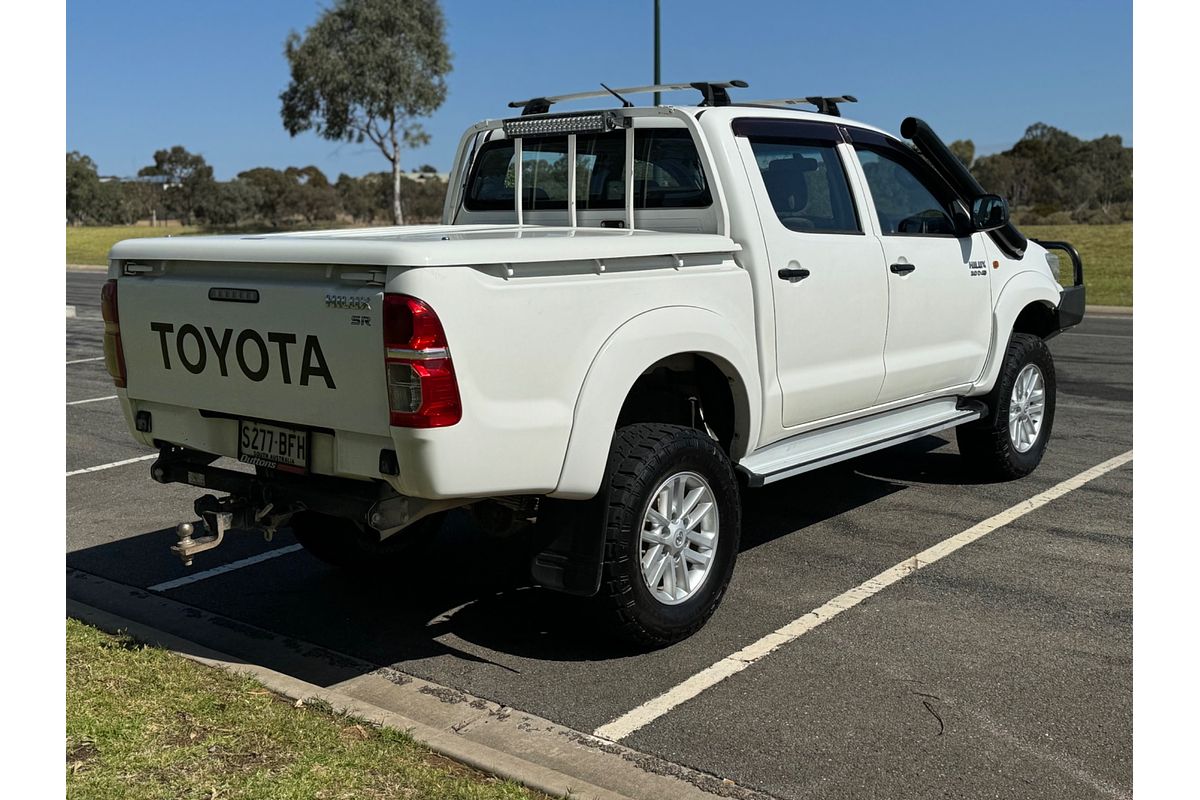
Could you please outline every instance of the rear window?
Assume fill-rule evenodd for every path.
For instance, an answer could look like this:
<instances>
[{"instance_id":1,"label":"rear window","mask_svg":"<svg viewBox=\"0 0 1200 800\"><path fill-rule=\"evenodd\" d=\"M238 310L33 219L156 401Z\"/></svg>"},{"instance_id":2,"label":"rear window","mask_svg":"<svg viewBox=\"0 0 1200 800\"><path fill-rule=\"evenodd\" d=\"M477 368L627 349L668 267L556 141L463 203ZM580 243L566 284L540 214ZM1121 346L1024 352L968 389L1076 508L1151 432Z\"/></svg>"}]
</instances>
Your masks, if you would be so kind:
<instances>
[{"instance_id":1,"label":"rear window","mask_svg":"<svg viewBox=\"0 0 1200 800\"><path fill-rule=\"evenodd\" d=\"M634 132L634 202L637 209L668 208L701 208L711 206L711 195L694 142L686 129L641 129ZM600 134L577 135L576 172L576 206L578 210L624 208L625 136L623 130ZM522 156L523 209L528 210L566 210L569 179L566 136L524 139ZM510 139L483 144L476 159L464 205L469 210L510 210L514 208L515 174L514 145Z\"/></svg>"}]
</instances>

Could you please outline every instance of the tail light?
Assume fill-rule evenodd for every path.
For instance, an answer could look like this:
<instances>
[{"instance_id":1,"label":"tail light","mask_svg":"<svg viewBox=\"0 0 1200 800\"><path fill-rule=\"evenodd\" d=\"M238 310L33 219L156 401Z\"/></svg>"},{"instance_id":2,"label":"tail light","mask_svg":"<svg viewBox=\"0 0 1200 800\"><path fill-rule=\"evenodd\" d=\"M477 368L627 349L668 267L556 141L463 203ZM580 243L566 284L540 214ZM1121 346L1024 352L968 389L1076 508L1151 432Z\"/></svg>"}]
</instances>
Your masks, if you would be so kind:
<instances>
[{"instance_id":1,"label":"tail light","mask_svg":"<svg viewBox=\"0 0 1200 800\"><path fill-rule=\"evenodd\" d=\"M383 308L383 327L386 352L386 369L391 425L400 427L427 428L451 426L461 420L462 411L457 382L444 331L438 317L430 307L422 301L406 295L385 294Z\"/></svg>"},{"instance_id":2,"label":"tail light","mask_svg":"<svg viewBox=\"0 0 1200 800\"><path fill-rule=\"evenodd\" d=\"M104 324L103 344L105 365L117 388L126 388L126 367L122 345L119 321L117 295L117 280L111 279L104 284L101 293L101 307Z\"/></svg>"}]
</instances>

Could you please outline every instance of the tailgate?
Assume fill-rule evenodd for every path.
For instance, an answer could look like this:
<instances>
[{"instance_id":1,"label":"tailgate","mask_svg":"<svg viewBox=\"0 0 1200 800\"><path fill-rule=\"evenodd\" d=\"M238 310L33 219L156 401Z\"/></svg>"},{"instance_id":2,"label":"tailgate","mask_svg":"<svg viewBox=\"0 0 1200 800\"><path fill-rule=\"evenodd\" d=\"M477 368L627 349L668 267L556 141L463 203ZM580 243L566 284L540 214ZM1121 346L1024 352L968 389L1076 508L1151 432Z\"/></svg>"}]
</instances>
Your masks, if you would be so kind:
<instances>
[{"instance_id":1,"label":"tailgate","mask_svg":"<svg viewBox=\"0 0 1200 800\"><path fill-rule=\"evenodd\" d=\"M216 415L285 422L306 427L386 436L390 432L381 325L382 285L367 285L367 268L308 265L201 264L192 262L160 263L149 273L119 278L119 312L130 399L181 406Z\"/></svg>"}]
</instances>

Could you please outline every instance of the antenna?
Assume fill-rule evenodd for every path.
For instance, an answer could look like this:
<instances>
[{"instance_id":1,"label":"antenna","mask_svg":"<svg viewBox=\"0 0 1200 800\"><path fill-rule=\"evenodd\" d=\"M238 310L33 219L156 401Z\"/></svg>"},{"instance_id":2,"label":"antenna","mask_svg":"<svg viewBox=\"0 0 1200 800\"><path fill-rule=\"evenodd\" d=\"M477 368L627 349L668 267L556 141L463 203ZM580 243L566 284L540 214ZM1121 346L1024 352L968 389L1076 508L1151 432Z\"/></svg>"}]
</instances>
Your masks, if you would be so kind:
<instances>
[{"instance_id":1,"label":"antenna","mask_svg":"<svg viewBox=\"0 0 1200 800\"><path fill-rule=\"evenodd\" d=\"M616 91L612 89L602 82L600 85L612 95L622 102L622 106L626 108L633 107L634 104L622 96Z\"/></svg>"}]
</instances>

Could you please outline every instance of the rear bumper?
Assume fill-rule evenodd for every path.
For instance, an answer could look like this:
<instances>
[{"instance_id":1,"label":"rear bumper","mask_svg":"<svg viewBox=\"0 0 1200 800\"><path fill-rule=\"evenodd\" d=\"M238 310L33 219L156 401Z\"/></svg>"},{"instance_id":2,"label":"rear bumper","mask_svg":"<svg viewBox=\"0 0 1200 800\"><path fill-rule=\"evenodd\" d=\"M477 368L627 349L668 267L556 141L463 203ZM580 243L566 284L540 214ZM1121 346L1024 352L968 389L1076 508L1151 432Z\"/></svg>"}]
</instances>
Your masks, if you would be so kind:
<instances>
[{"instance_id":1,"label":"rear bumper","mask_svg":"<svg viewBox=\"0 0 1200 800\"><path fill-rule=\"evenodd\" d=\"M348 479L347 483L385 484L398 495L431 500L467 499L509 495L544 494L554 489L561 471L569 426L555 423L568 415L516 415L523 424L514 425L511 417L501 422L480 415L445 428L389 428L389 436L300 425L287 420L258 420L266 423L311 431L311 479ZM169 445L200 453L237 459L238 452L238 416L131 398L121 399L129 430L140 443L157 448ZM138 432L135 417L141 411L149 415L149 429ZM393 471L381 471L384 453L394 459Z\"/></svg>"},{"instance_id":2,"label":"rear bumper","mask_svg":"<svg viewBox=\"0 0 1200 800\"><path fill-rule=\"evenodd\" d=\"M268 475L238 471L213 466L216 456L185 448L161 445L159 458L151 466L151 477L160 484L181 483L228 494L250 501L256 508L273 504L281 511L297 505L305 508L367 524L371 510L378 502L396 495L381 481L360 481L314 475L292 476L282 473Z\"/></svg>"},{"instance_id":3,"label":"rear bumper","mask_svg":"<svg viewBox=\"0 0 1200 800\"><path fill-rule=\"evenodd\" d=\"M386 537L395 533L427 515L460 505L462 501L433 501L399 495L384 481L362 481L309 474L302 476L257 470L254 474L212 466L216 456L180 447L163 445L151 469L151 477L162 484L181 483L228 494L250 510L247 519L257 520L271 511L277 514L289 514L300 511L313 511L351 520Z\"/></svg>"},{"instance_id":4,"label":"rear bumper","mask_svg":"<svg viewBox=\"0 0 1200 800\"><path fill-rule=\"evenodd\" d=\"M238 420L236 416L175 405L125 397L123 407L131 433L138 441L157 448L167 444L205 453L236 459L238 455ZM364 481L384 481L400 492L396 477L380 472L380 451L395 449L395 445L390 437L345 430L337 430L300 425L284 420L259 420L307 431L311 434L311 470L313 475ZM140 411L148 416L149 430L138 431L135 418Z\"/></svg>"}]
</instances>

